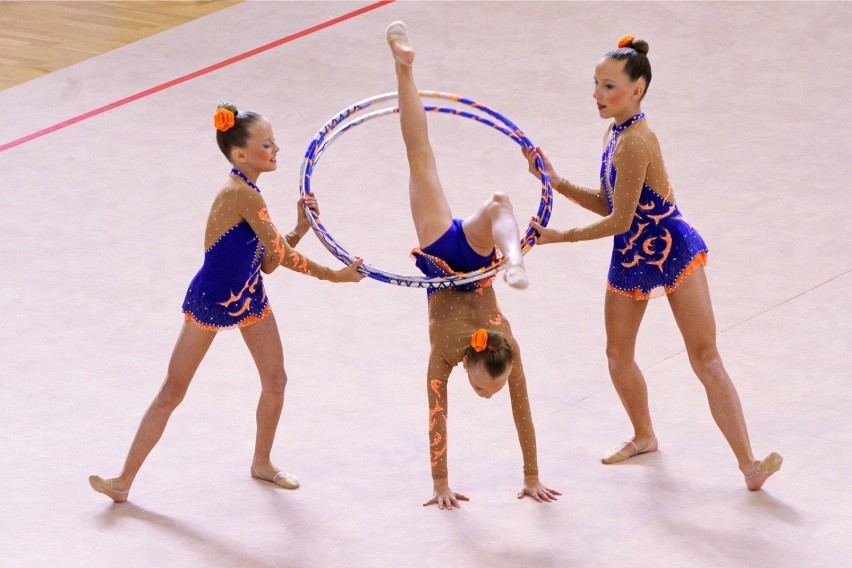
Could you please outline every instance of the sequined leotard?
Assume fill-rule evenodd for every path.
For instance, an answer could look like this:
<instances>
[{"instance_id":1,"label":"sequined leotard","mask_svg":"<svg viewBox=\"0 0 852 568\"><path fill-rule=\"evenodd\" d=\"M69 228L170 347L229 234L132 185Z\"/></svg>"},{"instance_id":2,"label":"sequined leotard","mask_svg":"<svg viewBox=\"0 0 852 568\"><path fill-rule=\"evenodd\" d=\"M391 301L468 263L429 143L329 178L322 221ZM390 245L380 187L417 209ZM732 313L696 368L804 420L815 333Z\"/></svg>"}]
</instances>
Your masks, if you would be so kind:
<instances>
[{"instance_id":1,"label":"sequined leotard","mask_svg":"<svg viewBox=\"0 0 852 568\"><path fill-rule=\"evenodd\" d=\"M656 192L643 179L641 191L630 229L626 232L615 236L607 286L612 290L639 299L646 299L652 296L670 292L698 266L706 264L707 246L696 230L684 220L676 204ZM610 212L614 211L613 194L617 185L616 150L620 136L635 122L646 117L640 113L612 129L612 133L602 157L601 178ZM633 152L634 164L626 160L621 168L635 170L642 167L641 152ZM624 144L641 144L645 142L639 138Z\"/></svg>"},{"instance_id":2,"label":"sequined leotard","mask_svg":"<svg viewBox=\"0 0 852 568\"><path fill-rule=\"evenodd\" d=\"M187 317L202 327L216 329L248 325L267 314L268 302L260 269L265 248L247 222L243 221L227 230L212 247L205 251L204 263L190 284L183 305L183 310Z\"/></svg>"},{"instance_id":3,"label":"sequined leotard","mask_svg":"<svg viewBox=\"0 0 852 568\"><path fill-rule=\"evenodd\" d=\"M463 220L455 218L446 232L434 242L423 249L415 248L411 253L416 265L427 277L443 277L453 274L459 274L471 272L490 266L498 256L495 248L489 255L480 255L470 246L463 232ZM490 285L493 281L493 277L462 285L454 286L457 290L473 290ZM427 298L431 296L438 288L427 288Z\"/></svg>"},{"instance_id":4,"label":"sequined leotard","mask_svg":"<svg viewBox=\"0 0 852 568\"><path fill-rule=\"evenodd\" d=\"M525 475L538 475L536 442L520 349L512 334L510 325L498 307L491 278L487 283L473 289L446 288L434 291L428 298L429 330L431 348L427 374L427 388L429 408L429 429L430 461L433 479L444 479L448 478L447 457L447 384L453 368L461 362L474 332L480 328L499 331L513 347L513 363L508 382L513 415L523 456L523 470ZM466 241L461 225L461 220L455 220L449 230L433 244L414 252L418 267L428 276L446 276L448 271L441 272L441 266L447 265L455 271L472 271L492 263L494 255L485 256L477 255ZM428 260L420 256L424 253L431 256Z\"/></svg>"},{"instance_id":5,"label":"sequined leotard","mask_svg":"<svg viewBox=\"0 0 852 568\"><path fill-rule=\"evenodd\" d=\"M285 237L280 234L270 218L259 188L235 169L231 172L235 179L222 190L214 201L208 220L205 239L206 247L203 265L190 283L183 305L184 317L200 327L214 331L237 326L242 327L255 323L268 314L270 309L266 295L261 272L271 273L279 264L304 274L327 280L332 272L329 268L314 263L293 249L299 239L293 232Z\"/></svg>"},{"instance_id":6,"label":"sequined leotard","mask_svg":"<svg viewBox=\"0 0 852 568\"><path fill-rule=\"evenodd\" d=\"M672 292L696 267L706 265L707 247L698 232L683 219L676 204L657 138L647 125L644 113L639 113L620 125L613 125L605 138L600 175L601 184L598 190L578 186L564 180L555 188L584 207L601 214L604 218L583 228L572 229L572 240L588 240L613 235L613 227L629 226L628 230L614 236L613 250L608 278L608 290L637 299L645 299Z\"/></svg>"}]
</instances>

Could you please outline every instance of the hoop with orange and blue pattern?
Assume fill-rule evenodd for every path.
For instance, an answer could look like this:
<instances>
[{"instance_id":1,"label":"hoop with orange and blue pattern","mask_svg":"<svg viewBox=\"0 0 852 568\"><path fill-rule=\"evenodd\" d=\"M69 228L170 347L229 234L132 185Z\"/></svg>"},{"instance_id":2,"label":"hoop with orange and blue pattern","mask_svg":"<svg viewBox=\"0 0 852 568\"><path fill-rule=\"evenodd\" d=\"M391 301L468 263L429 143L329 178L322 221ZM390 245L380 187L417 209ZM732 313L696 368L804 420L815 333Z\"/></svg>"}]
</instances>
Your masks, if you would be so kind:
<instances>
[{"instance_id":1,"label":"hoop with orange and blue pattern","mask_svg":"<svg viewBox=\"0 0 852 568\"><path fill-rule=\"evenodd\" d=\"M301 167L300 194L314 193L311 183L311 176L320 158L331 143L348 130L369 120L400 112L397 106L389 106L363 114L370 107L397 98L397 92L390 92L362 100L341 111L323 126L308 146ZM458 107L424 106L425 112L438 112L470 119L499 131L522 147L535 148L534 143L508 118L482 104L458 95L436 91L418 91L422 99L441 99L469 107L471 111ZM493 277L503 267L504 259L498 258L492 263L472 272L435 277L403 275L386 271L364 262L360 271L367 276L379 281L406 287L439 289L458 286ZM315 213L306 206L303 210L317 236L323 244L334 256L347 265L355 261L355 256L337 243ZM537 156L536 163L541 183L541 200L534 219L542 225L547 226L552 208L552 185L541 160ZM530 224L521 239L521 252L525 254L534 246L538 235Z\"/></svg>"}]
</instances>

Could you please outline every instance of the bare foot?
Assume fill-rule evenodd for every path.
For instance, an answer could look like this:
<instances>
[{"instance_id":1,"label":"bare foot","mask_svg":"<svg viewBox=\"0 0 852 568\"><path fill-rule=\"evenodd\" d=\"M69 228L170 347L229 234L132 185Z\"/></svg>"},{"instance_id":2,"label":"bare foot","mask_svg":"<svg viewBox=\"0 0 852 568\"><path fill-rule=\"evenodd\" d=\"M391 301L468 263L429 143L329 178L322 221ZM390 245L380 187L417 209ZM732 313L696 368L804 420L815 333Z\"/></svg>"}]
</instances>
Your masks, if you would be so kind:
<instances>
[{"instance_id":1,"label":"bare foot","mask_svg":"<svg viewBox=\"0 0 852 568\"><path fill-rule=\"evenodd\" d=\"M91 475L89 478L89 483L94 490L105 495L111 499L116 503L122 503L127 501L129 490L120 490L120 487L113 486L114 479L105 479L95 475Z\"/></svg>"},{"instance_id":2,"label":"bare foot","mask_svg":"<svg viewBox=\"0 0 852 568\"><path fill-rule=\"evenodd\" d=\"M512 287L519 289L526 289L529 285L529 280L522 259L520 262L508 264L504 274L504 280Z\"/></svg>"},{"instance_id":3,"label":"bare foot","mask_svg":"<svg viewBox=\"0 0 852 568\"><path fill-rule=\"evenodd\" d=\"M772 452L763 461L755 461L753 465L754 472L749 475L745 475L745 480L747 487L750 491L757 491L761 489L763 485L770 476L780 470L783 460L782 456L776 452Z\"/></svg>"},{"instance_id":4,"label":"bare foot","mask_svg":"<svg viewBox=\"0 0 852 568\"><path fill-rule=\"evenodd\" d=\"M415 57L415 51L410 46L408 42L407 31L405 24L400 21L394 21L386 28L386 38L396 61L404 65L408 66L412 65Z\"/></svg>"},{"instance_id":5,"label":"bare foot","mask_svg":"<svg viewBox=\"0 0 852 568\"><path fill-rule=\"evenodd\" d=\"M284 488L289 489L297 489L300 485L299 479L295 475L279 471L271 464L264 466L256 466L253 464L251 470L251 476L256 479L267 481Z\"/></svg>"},{"instance_id":6,"label":"bare foot","mask_svg":"<svg viewBox=\"0 0 852 568\"><path fill-rule=\"evenodd\" d=\"M601 461L605 464L613 464L621 462L641 454L655 452L658 450L658 443L656 437L652 437L650 441L635 438L611 449L602 457Z\"/></svg>"}]
</instances>

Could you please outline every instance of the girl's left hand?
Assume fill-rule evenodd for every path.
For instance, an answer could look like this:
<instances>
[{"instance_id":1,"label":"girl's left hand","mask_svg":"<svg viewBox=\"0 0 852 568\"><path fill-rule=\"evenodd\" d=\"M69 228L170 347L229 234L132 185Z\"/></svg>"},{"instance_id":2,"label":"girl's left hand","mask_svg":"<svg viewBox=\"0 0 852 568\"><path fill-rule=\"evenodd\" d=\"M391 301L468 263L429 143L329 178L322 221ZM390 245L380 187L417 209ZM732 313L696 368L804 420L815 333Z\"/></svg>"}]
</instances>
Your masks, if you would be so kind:
<instances>
[{"instance_id":1,"label":"girl's left hand","mask_svg":"<svg viewBox=\"0 0 852 568\"><path fill-rule=\"evenodd\" d=\"M535 242L538 244L548 244L561 242L565 241L565 232L544 227L533 218L530 224L540 235Z\"/></svg>"},{"instance_id":2,"label":"girl's left hand","mask_svg":"<svg viewBox=\"0 0 852 568\"><path fill-rule=\"evenodd\" d=\"M538 476L525 476L523 489L518 493L518 499L521 499L525 496L529 496L538 502L549 502L557 500L557 496L561 496L560 492L548 488L539 481Z\"/></svg>"}]
</instances>

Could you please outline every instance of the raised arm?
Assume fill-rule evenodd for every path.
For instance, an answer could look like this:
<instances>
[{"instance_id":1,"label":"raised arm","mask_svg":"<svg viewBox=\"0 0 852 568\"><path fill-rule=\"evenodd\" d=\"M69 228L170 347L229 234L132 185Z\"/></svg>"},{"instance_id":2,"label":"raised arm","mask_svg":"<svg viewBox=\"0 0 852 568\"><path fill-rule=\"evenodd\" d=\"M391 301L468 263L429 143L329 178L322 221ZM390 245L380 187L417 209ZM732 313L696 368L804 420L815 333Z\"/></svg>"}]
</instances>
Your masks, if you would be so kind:
<instances>
[{"instance_id":1,"label":"raised arm","mask_svg":"<svg viewBox=\"0 0 852 568\"><path fill-rule=\"evenodd\" d=\"M306 230L299 234L300 227L299 222L293 232L284 237L277 229L271 219L262 196L249 188L239 191L236 204L237 212L247 221L266 248L261 270L266 273L270 273L280 265L294 271L324 280L336 282L358 281L364 277L356 271L360 261L338 271L316 263L294 250L293 246L299 241Z\"/></svg>"}]
</instances>

